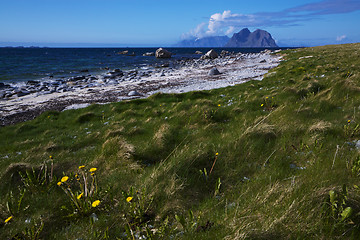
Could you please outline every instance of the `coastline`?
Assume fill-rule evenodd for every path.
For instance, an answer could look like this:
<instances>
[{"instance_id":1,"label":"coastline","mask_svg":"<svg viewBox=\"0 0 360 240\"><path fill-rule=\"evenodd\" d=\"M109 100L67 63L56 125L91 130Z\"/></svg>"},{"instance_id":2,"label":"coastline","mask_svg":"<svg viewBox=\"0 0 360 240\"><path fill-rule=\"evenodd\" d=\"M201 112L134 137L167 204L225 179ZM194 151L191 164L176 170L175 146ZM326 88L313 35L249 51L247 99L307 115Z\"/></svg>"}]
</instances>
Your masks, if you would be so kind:
<instances>
[{"instance_id":1,"label":"coastline","mask_svg":"<svg viewBox=\"0 0 360 240\"><path fill-rule=\"evenodd\" d=\"M83 78L69 80L64 83L66 86L71 85L77 86L71 91L56 91L43 94L38 91L22 96L13 96L7 99L0 99L0 126L5 126L33 119L42 113L50 110L61 111L69 109L75 109L97 103L99 104L115 102L139 98L146 98L158 92L169 93L181 93L185 92L207 90L225 87L243 83L250 80L262 80L265 74L271 69L279 65L282 58L280 55L271 54L271 51L264 51L260 53L236 54L225 53L221 54L219 58L211 59L193 59L180 62L174 68L166 66L159 68L154 71L148 71L138 72L130 71L126 74L116 71L111 71L99 79L89 77L85 86ZM222 73L218 75L209 75L209 71L215 67ZM93 84L95 81L103 84ZM124 75L128 76L126 79Z\"/></svg>"}]
</instances>

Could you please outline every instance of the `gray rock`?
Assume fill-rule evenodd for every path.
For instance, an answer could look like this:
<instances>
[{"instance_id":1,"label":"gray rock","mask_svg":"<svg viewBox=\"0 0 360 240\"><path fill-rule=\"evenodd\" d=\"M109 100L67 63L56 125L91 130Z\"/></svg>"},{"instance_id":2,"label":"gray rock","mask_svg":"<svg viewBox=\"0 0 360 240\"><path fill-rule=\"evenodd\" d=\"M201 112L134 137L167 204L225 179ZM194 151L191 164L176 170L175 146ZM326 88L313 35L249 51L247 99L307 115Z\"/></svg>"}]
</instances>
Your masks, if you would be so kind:
<instances>
[{"instance_id":1,"label":"gray rock","mask_svg":"<svg viewBox=\"0 0 360 240\"><path fill-rule=\"evenodd\" d=\"M124 55L128 54L129 51L127 50L123 51L121 51L116 54Z\"/></svg>"},{"instance_id":2,"label":"gray rock","mask_svg":"<svg viewBox=\"0 0 360 240\"><path fill-rule=\"evenodd\" d=\"M155 56L155 53L153 52L146 52L148 53L144 53L143 56Z\"/></svg>"},{"instance_id":3,"label":"gray rock","mask_svg":"<svg viewBox=\"0 0 360 240\"><path fill-rule=\"evenodd\" d=\"M78 81L83 80L87 77L83 76L75 76L77 77L73 77L68 80L70 81Z\"/></svg>"},{"instance_id":4,"label":"gray rock","mask_svg":"<svg viewBox=\"0 0 360 240\"><path fill-rule=\"evenodd\" d=\"M26 90L20 90L20 91L16 93L18 97L20 97L30 94L30 92Z\"/></svg>"},{"instance_id":5,"label":"gray rock","mask_svg":"<svg viewBox=\"0 0 360 240\"><path fill-rule=\"evenodd\" d=\"M104 77L108 78L112 78L121 77L125 74L119 69L115 69L114 71L107 73L108 74Z\"/></svg>"},{"instance_id":6,"label":"gray rock","mask_svg":"<svg viewBox=\"0 0 360 240\"><path fill-rule=\"evenodd\" d=\"M201 59L214 59L218 57L219 56L217 52L215 50L211 49L211 50L206 53L206 54L201 57Z\"/></svg>"},{"instance_id":7,"label":"gray rock","mask_svg":"<svg viewBox=\"0 0 360 240\"><path fill-rule=\"evenodd\" d=\"M220 75L221 74L216 67L215 67L211 69L208 73L209 76Z\"/></svg>"},{"instance_id":8,"label":"gray rock","mask_svg":"<svg viewBox=\"0 0 360 240\"><path fill-rule=\"evenodd\" d=\"M26 85L37 85L41 82L38 81L30 80L26 82Z\"/></svg>"},{"instance_id":9,"label":"gray rock","mask_svg":"<svg viewBox=\"0 0 360 240\"><path fill-rule=\"evenodd\" d=\"M200 51L196 51L195 54L202 55L200 54L204 54Z\"/></svg>"},{"instance_id":10,"label":"gray rock","mask_svg":"<svg viewBox=\"0 0 360 240\"><path fill-rule=\"evenodd\" d=\"M131 91L128 93L128 96L141 96L143 95L135 90Z\"/></svg>"},{"instance_id":11,"label":"gray rock","mask_svg":"<svg viewBox=\"0 0 360 240\"><path fill-rule=\"evenodd\" d=\"M225 50L222 50L220 54L220 55L225 56L230 55L230 52Z\"/></svg>"},{"instance_id":12,"label":"gray rock","mask_svg":"<svg viewBox=\"0 0 360 240\"><path fill-rule=\"evenodd\" d=\"M156 50L155 54L156 58L171 58L172 54L172 53L166 50L167 49L160 48Z\"/></svg>"}]
</instances>

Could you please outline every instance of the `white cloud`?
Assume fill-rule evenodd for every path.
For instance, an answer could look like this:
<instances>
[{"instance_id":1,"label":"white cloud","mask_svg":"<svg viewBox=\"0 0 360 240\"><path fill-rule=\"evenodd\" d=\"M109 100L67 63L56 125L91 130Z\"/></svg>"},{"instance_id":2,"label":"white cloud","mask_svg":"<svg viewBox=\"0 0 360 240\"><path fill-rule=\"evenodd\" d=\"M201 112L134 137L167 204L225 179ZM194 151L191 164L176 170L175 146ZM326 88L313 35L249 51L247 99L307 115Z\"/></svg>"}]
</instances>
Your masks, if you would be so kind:
<instances>
[{"instance_id":1,"label":"white cloud","mask_svg":"<svg viewBox=\"0 0 360 240\"><path fill-rule=\"evenodd\" d=\"M233 34L236 30L234 26L231 26L227 29L229 30L226 30L225 34L228 35Z\"/></svg>"},{"instance_id":2,"label":"white cloud","mask_svg":"<svg viewBox=\"0 0 360 240\"><path fill-rule=\"evenodd\" d=\"M340 42L341 41L347 38L347 36L345 35L341 35L343 36L337 36L336 41Z\"/></svg>"},{"instance_id":3,"label":"white cloud","mask_svg":"<svg viewBox=\"0 0 360 240\"><path fill-rule=\"evenodd\" d=\"M204 22L198 25L196 28L185 34L183 34L182 38L190 37L190 36L202 38L202 37L220 35L229 35L233 33L237 30L242 27L249 27L253 26L258 22L255 15L238 14L234 14L229 10L227 10L222 13L216 13L212 15L207 23Z\"/></svg>"}]
</instances>

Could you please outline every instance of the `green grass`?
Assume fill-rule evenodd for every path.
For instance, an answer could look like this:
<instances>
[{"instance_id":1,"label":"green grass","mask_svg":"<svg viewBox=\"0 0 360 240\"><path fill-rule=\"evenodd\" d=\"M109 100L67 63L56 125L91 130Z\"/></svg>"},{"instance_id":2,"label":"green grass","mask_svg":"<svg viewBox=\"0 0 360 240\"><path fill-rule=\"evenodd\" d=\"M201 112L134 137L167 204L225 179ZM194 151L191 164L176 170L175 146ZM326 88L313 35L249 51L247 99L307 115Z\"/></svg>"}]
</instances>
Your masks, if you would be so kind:
<instances>
[{"instance_id":1,"label":"green grass","mask_svg":"<svg viewBox=\"0 0 360 240\"><path fill-rule=\"evenodd\" d=\"M333 239L341 238L358 239L360 226L360 193L353 185L359 185L359 153L353 142L360 139L360 132L357 126L360 122L360 43L282 51L285 60L262 81L252 81L236 86L208 91L179 94L157 94L145 99L101 105L93 105L83 109L60 112L46 112L34 120L0 129L0 238L18 237L22 239L131 239L139 233L146 235L147 227L154 239ZM74 191L81 192L73 178L80 165L97 168L96 175L99 187L97 195L102 204L84 213L76 212L69 198L56 184L65 174L71 177L70 187ZM53 160L53 180L48 179L42 184L35 182L31 189L18 174L34 169L36 176L43 171L45 162L48 178ZM342 202L338 194L336 209L330 200L329 191L333 190L340 195L344 183L349 191ZM347 207L351 207L353 214L341 221L341 212ZM31 229L39 231L39 236L31 236ZM182 216L186 224L185 229L178 220ZM219 178L221 183L219 192L215 193ZM13 218L7 224L3 222L12 214ZM126 202L127 196L132 196L133 200ZM13 203L9 213L8 202ZM89 198L80 201L95 201ZM9 200L10 191L14 197Z\"/></svg>"}]
</instances>

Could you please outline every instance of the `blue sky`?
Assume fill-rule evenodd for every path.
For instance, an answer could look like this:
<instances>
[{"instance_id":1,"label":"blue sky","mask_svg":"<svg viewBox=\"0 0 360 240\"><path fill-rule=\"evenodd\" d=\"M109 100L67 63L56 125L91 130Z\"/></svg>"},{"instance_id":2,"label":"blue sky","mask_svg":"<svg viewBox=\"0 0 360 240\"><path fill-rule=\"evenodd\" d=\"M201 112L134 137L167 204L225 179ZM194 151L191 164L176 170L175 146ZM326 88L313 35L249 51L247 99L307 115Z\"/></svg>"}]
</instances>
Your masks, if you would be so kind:
<instances>
[{"instance_id":1,"label":"blue sky","mask_svg":"<svg viewBox=\"0 0 360 240\"><path fill-rule=\"evenodd\" d=\"M280 46L310 46L343 43L360 42L360 0L307 0L301 1L287 0L176 0L12 0L0 0L0 46L26 44L45 46L60 46L69 44L73 46L169 46L185 38L228 34L228 37L246 27L253 31L258 28L269 31Z\"/></svg>"}]
</instances>

